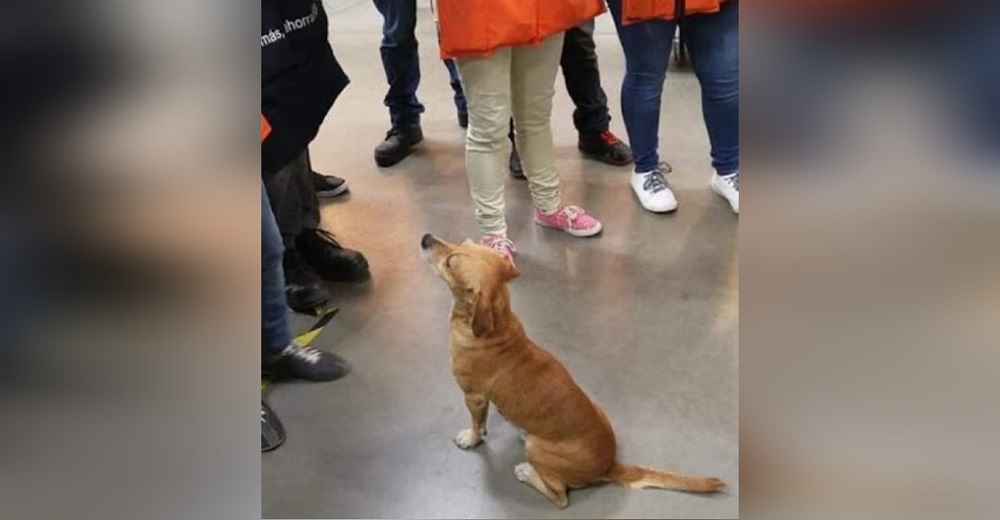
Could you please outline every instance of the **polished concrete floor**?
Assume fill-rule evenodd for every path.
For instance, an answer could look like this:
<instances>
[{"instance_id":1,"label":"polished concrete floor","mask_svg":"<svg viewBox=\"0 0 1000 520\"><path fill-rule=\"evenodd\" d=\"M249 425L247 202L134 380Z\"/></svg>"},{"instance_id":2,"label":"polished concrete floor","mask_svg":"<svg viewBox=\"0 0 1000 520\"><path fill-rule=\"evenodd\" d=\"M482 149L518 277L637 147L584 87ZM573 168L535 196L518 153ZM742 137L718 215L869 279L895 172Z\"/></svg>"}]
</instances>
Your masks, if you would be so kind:
<instances>
[{"instance_id":1,"label":"polished concrete floor","mask_svg":"<svg viewBox=\"0 0 1000 520\"><path fill-rule=\"evenodd\" d=\"M514 478L513 466L523 460L522 445L514 428L493 411L487 442L470 453L457 449L450 439L469 422L461 394L450 375L447 346L450 293L419 259L418 241L426 231L454 241L477 235L463 165L463 131L457 126L445 69L438 61L430 11L419 12L425 142L418 153L391 169L377 169L371 151L387 130L387 113L381 104L385 83L378 52L380 18L370 2L329 2L333 48L353 80L330 114L311 150L315 167L349 178L351 197L324 205L324 222L350 246L364 251L371 263L374 279L363 287L333 286L341 312L314 344L348 358L355 371L342 381L324 384L286 383L269 388L269 400L288 430L288 441L278 451L262 455L262 516L267 517L436 518L736 518L739 499L738 434L739 313L738 218L706 186L711 171L697 83L689 71L670 72L661 121L661 149L676 171L669 177L681 204L677 214L665 216L642 211L628 187L629 170L583 160L576 151L571 102L560 82L553 116L558 162L567 202L580 204L603 220L606 231L596 239L576 239L532 224L526 184L512 179L507 182L509 234L519 247L522 276L511 285L513 305L531 337L559 357L590 396L603 406L615 427L623 460L721 477L730 484L727 494L700 496L657 490L628 491L612 485L572 491L568 510L559 510ZM597 42L616 132L624 136L618 100L624 59L608 18L599 19ZM292 322L302 331L311 320L296 315Z\"/></svg>"}]
</instances>

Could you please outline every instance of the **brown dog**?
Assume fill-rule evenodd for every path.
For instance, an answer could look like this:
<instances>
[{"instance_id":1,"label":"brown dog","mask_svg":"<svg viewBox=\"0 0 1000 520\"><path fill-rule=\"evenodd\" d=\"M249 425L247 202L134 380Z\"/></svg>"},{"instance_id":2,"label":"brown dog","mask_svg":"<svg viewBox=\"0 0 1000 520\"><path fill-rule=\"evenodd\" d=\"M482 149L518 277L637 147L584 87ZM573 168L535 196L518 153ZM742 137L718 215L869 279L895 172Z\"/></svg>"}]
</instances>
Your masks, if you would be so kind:
<instances>
[{"instance_id":1,"label":"brown dog","mask_svg":"<svg viewBox=\"0 0 1000 520\"><path fill-rule=\"evenodd\" d=\"M616 440L611 426L603 411L579 388L563 365L549 353L531 341L511 309L506 283L519 275L514 267L501 256L482 246L466 241L459 245L450 244L428 234L421 239L423 256L450 288L455 299L451 314L451 336L450 343L452 371L465 395L465 401L472 418L472 428L460 432L453 441L462 449L475 448L486 433L486 421L489 403L493 402L501 414L525 432L526 463L515 466L515 477L540 492L560 508L568 505L567 490L599 482L613 481L629 488L651 487L694 492L715 492L725 486L718 478L691 476L623 463L616 460Z\"/></svg>"}]
</instances>

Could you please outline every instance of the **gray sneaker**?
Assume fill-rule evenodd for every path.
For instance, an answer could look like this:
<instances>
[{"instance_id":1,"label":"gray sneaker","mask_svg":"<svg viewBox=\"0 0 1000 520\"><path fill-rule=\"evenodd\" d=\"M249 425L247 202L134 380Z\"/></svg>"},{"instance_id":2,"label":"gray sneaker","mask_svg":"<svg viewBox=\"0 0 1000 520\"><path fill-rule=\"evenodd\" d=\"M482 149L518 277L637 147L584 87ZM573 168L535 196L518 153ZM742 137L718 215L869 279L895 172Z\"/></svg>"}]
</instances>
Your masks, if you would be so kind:
<instances>
[{"instance_id":1,"label":"gray sneaker","mask_svg":"<svg viewBox=\"0 0 1000 520\"><path fill-rule=\"evenodd\" d=\"M302 347L293 343L289 345L281 352L262 361L262 376L280 379L300 379L310 381L332 381L346 376L350 371L350 367L348 363L338 356L310 347Z\"/></svg>"}]
</instances>

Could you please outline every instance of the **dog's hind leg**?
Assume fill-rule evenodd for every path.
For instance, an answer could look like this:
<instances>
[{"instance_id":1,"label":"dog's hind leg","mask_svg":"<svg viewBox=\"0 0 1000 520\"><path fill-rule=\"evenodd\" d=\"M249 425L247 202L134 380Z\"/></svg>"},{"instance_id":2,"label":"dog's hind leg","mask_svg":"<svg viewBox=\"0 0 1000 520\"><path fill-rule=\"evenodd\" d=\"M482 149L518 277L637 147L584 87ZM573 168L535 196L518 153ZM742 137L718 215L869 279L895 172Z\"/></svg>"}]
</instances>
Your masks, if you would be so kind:
<instances>
[{"instance_id":1,"label":"dog's hind leg","mask_svg":"<svg viewBox=\"0 0 1000 520\"><path fill-rule=\"evenodd\" d=\"M517 479L535 489L541 493L559 508L565 508L568 504L568 498L565 485L551 479L547 481L543 479L529 461L516 465L514 472Z\"/></svg>"}]
</instances>

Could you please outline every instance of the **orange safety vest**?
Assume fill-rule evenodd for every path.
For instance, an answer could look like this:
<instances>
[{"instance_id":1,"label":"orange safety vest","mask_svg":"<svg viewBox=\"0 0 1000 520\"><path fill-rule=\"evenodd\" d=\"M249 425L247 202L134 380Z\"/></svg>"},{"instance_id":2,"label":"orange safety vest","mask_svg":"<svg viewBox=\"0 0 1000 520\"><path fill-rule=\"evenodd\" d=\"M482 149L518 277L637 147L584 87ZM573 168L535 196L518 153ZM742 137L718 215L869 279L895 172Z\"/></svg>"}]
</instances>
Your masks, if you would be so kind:
<instances>
[{"instance_id":1,"label":"orange safety vest","mask_svg":"<svg viewBox=\"0 0 1000 520\"><path fill-rule=\"evenodd\" d=\"M719 12L721 3L725 0L622 0L622 24L629 24L651 19L663 19L672 20L677 17L677 9L681 10L683 15L714 13Z\"/></svg>"},{"instance_id":2,"label":"orange safety vest","mask_svg":"<svg viewBox=\"0 0 1000 520\"><path fill-rule=\"evenodd\" d=\"M262 143L271 132L271 128L263 114L262 113L261 122L261 127Z\"/></svg>"},{"instance_id":3,"label":"orange safety vest","mask_svg":"<svg viewBox=\"0 0 1000 520\"><path fill-rule=\"evenodd\" d=\"M489 55L499 47L540 43L547 38L588 21L603 13L605 9L603 0L436 0L441 54L442 59L461 57Z\"/></svg>"}]
</instances>

